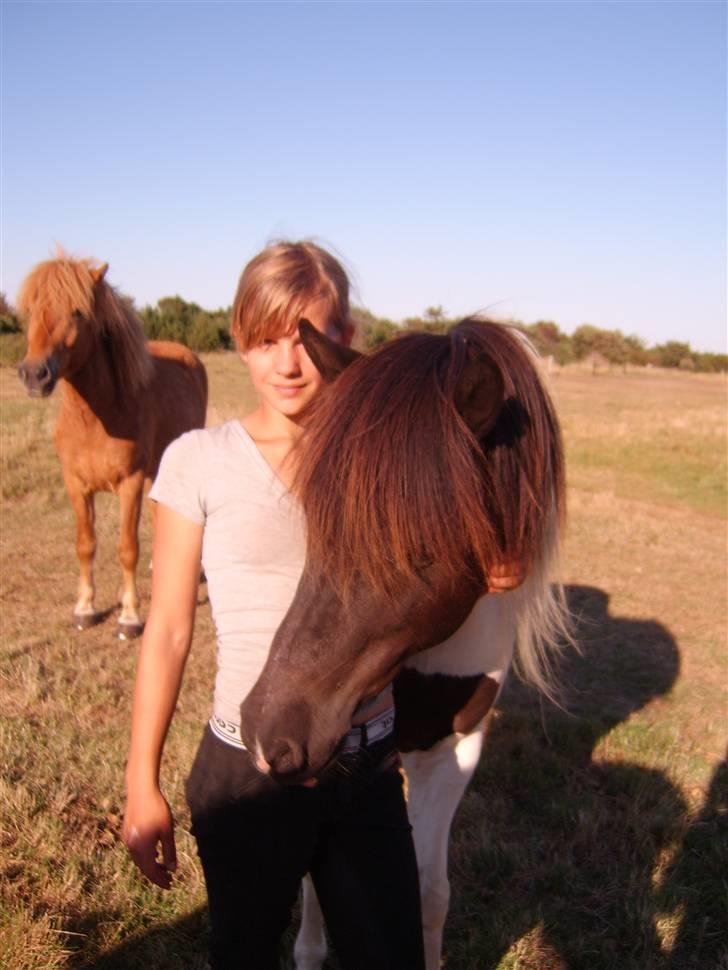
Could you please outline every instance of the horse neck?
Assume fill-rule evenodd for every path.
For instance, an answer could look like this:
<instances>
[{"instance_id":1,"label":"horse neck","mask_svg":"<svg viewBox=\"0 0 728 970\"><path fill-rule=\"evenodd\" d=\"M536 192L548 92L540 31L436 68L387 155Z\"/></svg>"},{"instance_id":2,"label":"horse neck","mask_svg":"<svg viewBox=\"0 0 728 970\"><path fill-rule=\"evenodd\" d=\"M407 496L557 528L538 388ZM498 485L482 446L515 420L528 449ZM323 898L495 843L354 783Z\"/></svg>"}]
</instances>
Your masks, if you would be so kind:
<instances>
[{"instance_id":1,"label":"horse neck","mask_svg":"<svg viewBox=\"0 0 728 970\"><path fill-rule=\"evenodd\" d=\"M120 393L116 376L108 355L101 344L97 344L85 362L76 370L64 379L64 409L86 413L90 411L103 423L112 418L118 419L121 414L137 411L138 401L129 395Z\"/></svg>"}]
</instances>

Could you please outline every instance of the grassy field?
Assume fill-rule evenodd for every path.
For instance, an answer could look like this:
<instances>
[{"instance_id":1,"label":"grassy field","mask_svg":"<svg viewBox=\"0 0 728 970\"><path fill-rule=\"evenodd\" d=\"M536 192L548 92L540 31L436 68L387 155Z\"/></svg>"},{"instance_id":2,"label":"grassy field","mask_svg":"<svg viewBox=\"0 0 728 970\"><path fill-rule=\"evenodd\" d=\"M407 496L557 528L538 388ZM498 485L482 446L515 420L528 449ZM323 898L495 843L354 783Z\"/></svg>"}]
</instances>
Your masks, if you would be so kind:
<instances>
[{"instance_id":1,"label":"grassy field","mask_svg":"<svg viewBox=\"0 0 728 970\"><path fill-rule=\"evenodd\" d=\"M655 372L593 376L568 369L551 378L567 444L570 513L563 572L582 650L563 661L564 711L546 705L514 682L492 721L481 766L455 820L451 853L453 896L445 943L446 970L689 970L728 970L728 770L726 766L726 378ZM113 639L119 577L115 560L116 505L109 495L99 498L98 607L110 611L106 622L80 635L69 627L76 582L72 519L50 438L58 400L28 401L12 370L1 367L2 441L2 719L0 723L0 965L8 970L127 970L201 970L205 964L204 892L181 789L209 705L215 642L202 586L195 646L167 749L163 783L178 818L179 875L167 895L141 882L118 840L135 646ZM245 410L249 393L234 355L209 356L212 424ZM144 520L142 563L149 561L149 522ZM141 592L148 598L149 570L141 568Z\"/></svg>"}]
</instances>

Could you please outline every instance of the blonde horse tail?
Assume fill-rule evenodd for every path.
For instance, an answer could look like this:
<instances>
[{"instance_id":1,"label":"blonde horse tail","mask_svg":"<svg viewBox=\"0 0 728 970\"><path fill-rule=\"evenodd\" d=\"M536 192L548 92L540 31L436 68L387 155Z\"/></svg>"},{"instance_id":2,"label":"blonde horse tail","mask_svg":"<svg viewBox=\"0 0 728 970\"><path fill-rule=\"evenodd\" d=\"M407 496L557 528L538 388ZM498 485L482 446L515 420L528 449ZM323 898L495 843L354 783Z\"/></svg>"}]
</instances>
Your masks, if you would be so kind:
<instances>
[{"instance_id":1,"label":"blonde horse tail","mask_svg":"<svg viewBox=\"0 0 728 970\"><path fill-rule=\"evenodd\" d=\"M565 647L576 647L573 631L573 619L569 610L563 585L559 581L559 523L557 514L552 514L547 528L543 554L517 592L515 668L521 679L537 688L559 707L560 694L557 673L557 661Z\"/></svg>"}]
</instances>

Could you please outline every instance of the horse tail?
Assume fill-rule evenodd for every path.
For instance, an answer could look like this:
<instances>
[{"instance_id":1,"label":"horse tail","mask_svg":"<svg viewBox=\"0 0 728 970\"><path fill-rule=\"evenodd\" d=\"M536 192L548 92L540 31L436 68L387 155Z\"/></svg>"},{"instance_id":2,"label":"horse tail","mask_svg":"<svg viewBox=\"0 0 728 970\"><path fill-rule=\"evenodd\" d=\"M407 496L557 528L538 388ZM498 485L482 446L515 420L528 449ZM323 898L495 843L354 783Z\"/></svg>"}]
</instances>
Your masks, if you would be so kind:
<instances>
[{"instance_id":1,"label":"horse tail","mask_svg":"<svg viewBox=\"0 0 728 970\"><path fill-rule=\"evenodd\" d=\"M559 575L559 516L555 513L550 516L546 529L543 554L533 567L522 585L516 592L516 636L514 666L521 679L539 689L558 706L560 693L557 674L557 660L566 646L578 649L573 635L573 619L569 610L563 585L553 579Z\"/></svg>"}]
</instances>

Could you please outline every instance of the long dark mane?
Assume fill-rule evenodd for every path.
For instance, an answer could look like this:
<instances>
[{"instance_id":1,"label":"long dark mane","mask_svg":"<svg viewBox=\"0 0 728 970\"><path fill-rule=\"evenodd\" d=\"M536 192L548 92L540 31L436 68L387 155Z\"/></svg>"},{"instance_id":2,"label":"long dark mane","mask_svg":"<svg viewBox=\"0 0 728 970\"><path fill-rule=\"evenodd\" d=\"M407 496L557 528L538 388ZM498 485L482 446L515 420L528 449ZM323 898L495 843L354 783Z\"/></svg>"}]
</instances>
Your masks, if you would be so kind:
<instances>
[{"instance_id":1,"label":"long dark mane","mask_svg":"<svg viewBox=\"0 0 728 970\"><path fill-rule=\"evenodd\" d=\"M485 587L488 571L497 563L518 562L524 574L539 566L549 545L548 531L562 518L564 506L564 476L561 438L552 403L540 379L535 356L522 336L510 326L473 318L463 320L445 336L415 333L394 340L375 352L354 362L318 401L307 429L296 482L308 524L308 553L345 597L359 579L388 595L395 595L403 580L413 580L428 561L436 562L455 583L468 573ZM473 354L487 354L500 370L505 384L504 400L494 426L481 441L471 432L454 404L457 384Z\"/></svg>"}]
</instances>

